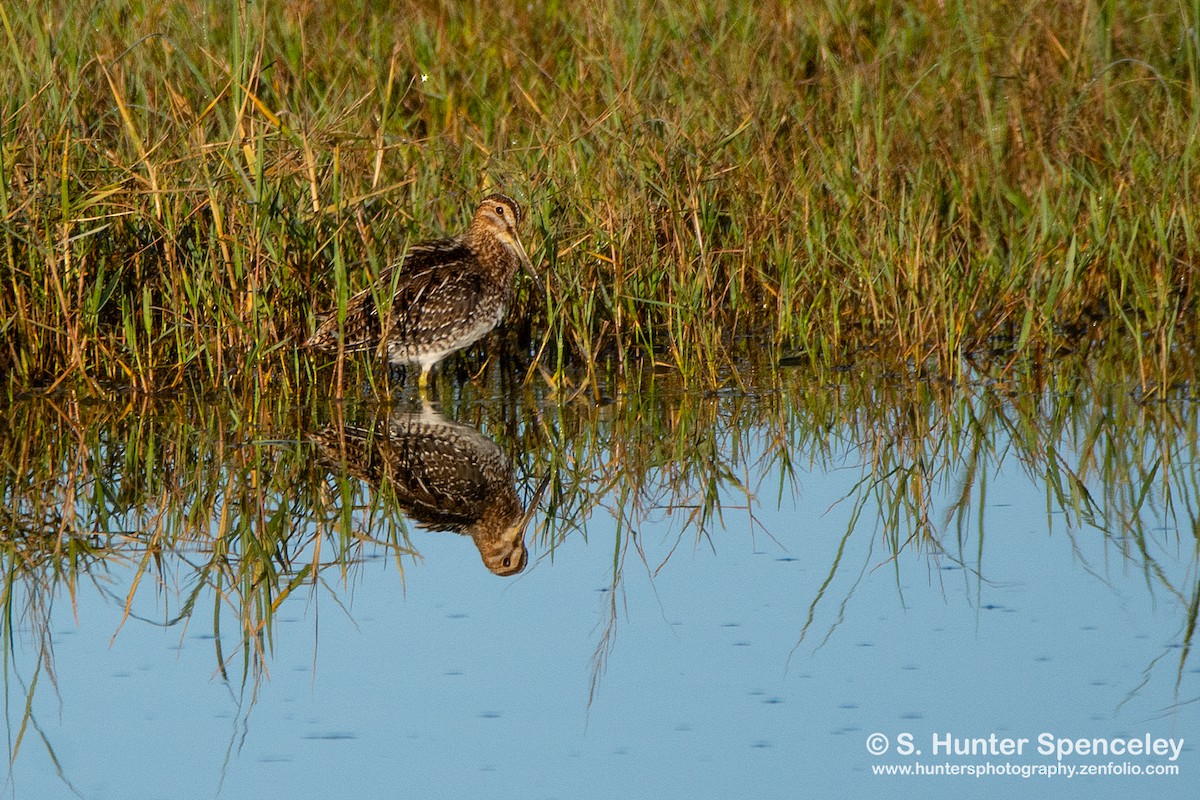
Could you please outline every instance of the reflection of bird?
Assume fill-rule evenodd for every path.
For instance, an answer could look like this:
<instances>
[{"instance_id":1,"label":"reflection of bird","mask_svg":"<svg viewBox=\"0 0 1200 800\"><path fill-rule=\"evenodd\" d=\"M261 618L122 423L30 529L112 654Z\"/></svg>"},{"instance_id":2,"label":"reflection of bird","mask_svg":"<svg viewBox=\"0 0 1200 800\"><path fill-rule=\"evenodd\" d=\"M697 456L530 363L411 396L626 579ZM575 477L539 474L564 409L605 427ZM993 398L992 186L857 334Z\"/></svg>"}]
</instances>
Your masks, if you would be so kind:
<instances>
[{"instance_id":1,"label":"reflection of bird","mask_svg":"<svg viewBox=\"0 0 1200 800\"><path fill-rule=\"evenodd\" d=\"M324 351L338 350L340 341L345 352L386 348L388 359L395 364L420 364L419 389L424 397L431 368L448 355L481 339L503 319L512 298L514 272L523 264L532 276L532 265L517 235L523 212L519 204L504 194L492 194L482 200L466 233L453 238L427 241L409 247L402 264L384 270L375 289L364 290L347 301L344 323L339 323L337 313L331 314L307 341L305 346ZM391 305L382 311L376 304L376 298L391 293Z\"/></svg>"},{"instance_id":2,"label":"reflection of bird","mask_svg":"<svg viewBox=\"0 0 1200 800\"><path fill-rule=\"evenodd\" d=\"M528 514L522 507L515 488L512 463L494 442L472 427L450 421L428 406L419 414L397 413L372 429L331 426L315 436L325 465L341 468L377 487L387 483L407 516L423 528L470 534L487 568L499 576L515 575L525 568L528 558L523 536L548 481L544 479L531 501Z\"/></svg>"}]
</instances>

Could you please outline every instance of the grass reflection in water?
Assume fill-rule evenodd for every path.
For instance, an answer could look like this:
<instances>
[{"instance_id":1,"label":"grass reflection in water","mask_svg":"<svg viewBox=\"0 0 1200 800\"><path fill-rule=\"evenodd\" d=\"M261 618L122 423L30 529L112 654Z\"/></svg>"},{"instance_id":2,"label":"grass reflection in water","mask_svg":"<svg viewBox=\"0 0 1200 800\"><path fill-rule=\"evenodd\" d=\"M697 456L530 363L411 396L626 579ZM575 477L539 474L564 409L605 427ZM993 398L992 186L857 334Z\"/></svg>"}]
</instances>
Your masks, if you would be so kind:
<instances>
[{"instance_id":1,"label":"grass reflection in water","mask_svg":"<svg viewBox=\"0 0 1200 800\"><path fill-rule=\"evenodd\" d=\"M39 729L31 697L55 677L50 615L54 603L97 592L122 608L127 624L210 627L218 673L239 693L267 676L279 609L320 592L339 599L364 563L383 556L394 561L399 578L419 560L420 539L411 526L468 533L493 572L520 571L527 556L549 565L561 548L590 546L612 562L608 618L599 630L592 685L594 692L616 639L627 569L658 575L681 548L720 547L723 530L736 514L758 527L756 510L799 495L801 474L845 468L844 453L854 453L861 478L843 502L853 510L844 536L873 536L887 545L877 564L901 574L912 560L959 564L980 581L989 481L1001 470L1019 469L1045 490L1047 527L1071 537L1102 536L1114 561L1143 573L1149 591L1178 610L1180 635L1154 667L1173 671L1178 694L1189 662L1197 614L1197 410L1194 375L1180 374L1171 391L1152 400L1140 394L1137 371L1094 354L1087 361L972 373L957 380L898 373L863 360L849 373L746 370L724 390L702 394L683 390L668 376L646 373L623 384L612 402L569 401L471 384L444 399L441 412L309 398L250 396L88 400L62 396L15 400L0 423L6 670L14 759L29 731ZM810 603L808 618L790 620L800 644L834 634L837 622L822 628L819 611L844 601L827 593L838 571L861 568L837 557ZM600 512L617 519L615 539L590 542L589 522ZM19 638L40 653L28 675L16 665L11 643ZM669 543L657 557L643 544L648 533ZM459 464L432 459L430 446L457 453ZM433 485L445 475L463 484L454 492Z\"/></svg>"}]
</instances>

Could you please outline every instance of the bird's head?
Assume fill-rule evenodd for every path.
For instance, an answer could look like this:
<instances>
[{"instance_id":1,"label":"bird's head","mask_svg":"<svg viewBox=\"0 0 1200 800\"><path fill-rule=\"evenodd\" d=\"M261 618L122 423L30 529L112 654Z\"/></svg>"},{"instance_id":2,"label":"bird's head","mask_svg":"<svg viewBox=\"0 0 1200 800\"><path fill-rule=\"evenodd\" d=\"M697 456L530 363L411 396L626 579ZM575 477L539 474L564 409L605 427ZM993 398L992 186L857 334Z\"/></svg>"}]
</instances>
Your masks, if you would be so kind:
<instances>
[{"instance_id":1,"label":"bird's head","mask_svg":"<svg viewBox=\"0 0 1200 800\"><path fill-rule=\"evenodd\" d=\"M524 570L528 562L528 552L524 540L524 525L518 530L514 527L496 539L483 540L478 538L475 540L484 564L492 573L504 577L515 575Z\"/></svg>"},{"instance_id":2,"label":"bird's head","mask_svg":"<svg viewBox=\"0 0 1200 800\"><path fill-rule=\"evenodd\" d=\"M470 228L472 235L491 237L515 254L521 263L532 276L532 264L518 236L518 230L523 218L523 210L515 200L501 193L494 193L484 198L476 212Z\"/></svg>"}]
</instances>

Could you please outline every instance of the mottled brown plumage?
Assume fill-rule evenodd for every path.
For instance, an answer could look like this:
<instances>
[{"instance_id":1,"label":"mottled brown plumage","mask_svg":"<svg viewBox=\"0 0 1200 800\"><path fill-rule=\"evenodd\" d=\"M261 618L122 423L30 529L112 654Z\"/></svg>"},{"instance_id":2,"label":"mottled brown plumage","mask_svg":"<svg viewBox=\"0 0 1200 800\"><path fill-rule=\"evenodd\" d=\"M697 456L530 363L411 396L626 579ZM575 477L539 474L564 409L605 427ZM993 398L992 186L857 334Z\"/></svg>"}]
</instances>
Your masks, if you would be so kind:
<instances>
[{"instance_id":1,"label":"mottled brown plumage","mask_svg":"<svg viewBox=\"0 0 1200 800\"><path fill-rule=\"evenodd\" d=\"M532 273L532 265L517 235L523 212L517 202L502 194L492 194L482 200L467 231L455 238L431 240L410 246L402 263L385 270L378 279L379 289L362 291L347 302L345 321L339 325L337 314L331 314L305 343L308 348L335 352L341 346L345 352L385 349L390 363L421 365L419 387L424 395L432 367L447 356L479 340L499 324L512 301L514 272L523 265ZM384 311L377 307L375 297L391 291L391 304Z\"/></svg>"},{"instance_id":2,"label":"mottled brown plumage","mask_svg":"<svg viewBox=\"0 0 1200 800\"><path fill-rule=\"evenodd\" d=\"M406 516L425 529L467 534L472 538L486 567L496 575L511 576L525 569L528 558L523 535L547 482L543 480L525 512L517 495L511 462L494 442L472 427L453 422L427 406L421 413L396 413L369 428L332 425L313 437L319 446L322 462L331 468L343 470L377 488L387 483Z\"/></svg>"}]
</instances>

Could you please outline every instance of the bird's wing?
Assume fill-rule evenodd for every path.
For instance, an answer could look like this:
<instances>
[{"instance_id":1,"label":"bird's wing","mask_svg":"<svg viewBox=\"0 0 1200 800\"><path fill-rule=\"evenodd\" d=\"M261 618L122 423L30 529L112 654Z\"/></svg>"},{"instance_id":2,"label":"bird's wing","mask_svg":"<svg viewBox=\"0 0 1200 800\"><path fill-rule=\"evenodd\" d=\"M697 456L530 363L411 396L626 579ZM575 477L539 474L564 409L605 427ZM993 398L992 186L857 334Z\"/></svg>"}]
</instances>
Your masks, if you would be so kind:
<instances>
[{"instance_id":1,"label":"bird's wing","mask_svg":"<svg viewBox=\"0 0 1200 800\"><path fill-rule=\"evenodd\" d=\"M386 323L391 336L439 330L445 324L436 321L461 318L478 300L483 291L482 280L463 271L463 266L474 259L472 251L458 238L423 241L410 247L401 263L384 269L374 284L351 297L347 302L344 323L339 326L337 313L327 316L306 343L307 347L322 350L336 350L341 339L346 353L378 348ZM393 297L387 319L382 319L376 299L386 297L390 292Z\"/></svg>"},{"instance_id":2,"label":"bird's wing","mask_svg":"<svg viewBox=\"0 0 1200 800\"><path fill-rule=\"evenodd\" d=\"M404 272L396 279L391 307L384 316L390 339L436 340L444 336L452 337L452 331L477 310L481 302L489 297L487 278L476 270L467 268L474 257L466 248L461 256L412 269L406 260Z\"/></svg>"}]
</instances>

